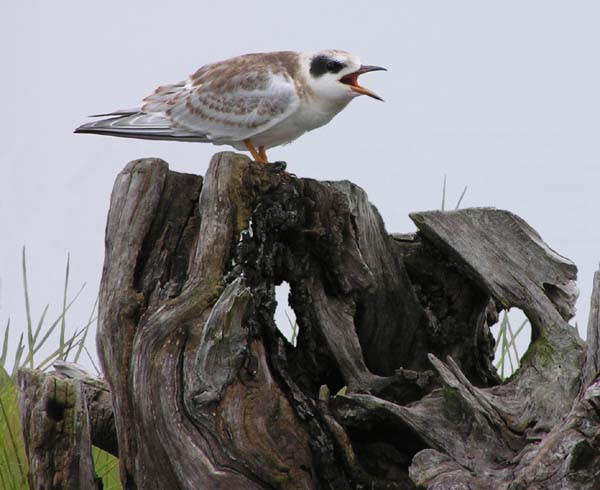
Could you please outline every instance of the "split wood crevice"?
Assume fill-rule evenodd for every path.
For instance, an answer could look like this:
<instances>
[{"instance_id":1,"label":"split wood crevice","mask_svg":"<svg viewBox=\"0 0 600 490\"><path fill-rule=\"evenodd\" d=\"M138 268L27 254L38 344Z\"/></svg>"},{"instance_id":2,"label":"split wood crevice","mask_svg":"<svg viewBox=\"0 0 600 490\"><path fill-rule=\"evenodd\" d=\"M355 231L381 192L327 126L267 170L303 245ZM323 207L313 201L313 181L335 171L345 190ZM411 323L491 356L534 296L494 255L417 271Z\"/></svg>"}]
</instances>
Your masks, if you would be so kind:
<instances>
[{"instance_id":1,"label":"split wood crevice","mask_svg":"<svg viewBox=\"0 0 600 490\"><path fill-rule=\"evenodd\" d=\"M153 158L131 162L118 176L113 192L106 233L106 254L100 296L98 342L102 366L111 393L123 486L128 489L448 489L593 489L600 479L600 312L600 279L597 274L586 345L568 323L574 314L576 266L549 248L532 228L512 213L489 208L413 213L417 234L390 235L364 191L350 182L322 182L294 177L277 164L259 165L236 153L215 154L205 178L169 171L167 163ZM21 407L29 459L38 467L72 463L74 453L84 454L95 441L94 408L81 393L82 380L26 371L20 373ZM502 384L492 364L494 342L490 330L501 310L515 306L524 311L532 325L532 342L516 373ZM65 447L44 452L61 430L41 435L57 378L75 393L64 412L84 421ZM290 284L290 302L300 327L296 346L291 345L274 325L275 287L285 281ZM89 465L79 463L76 476L66 470L62 488L70 488L68 475L93 485ZM29 481L41 482L44 478L34 470Z\"/></svg>"}]
</instances>

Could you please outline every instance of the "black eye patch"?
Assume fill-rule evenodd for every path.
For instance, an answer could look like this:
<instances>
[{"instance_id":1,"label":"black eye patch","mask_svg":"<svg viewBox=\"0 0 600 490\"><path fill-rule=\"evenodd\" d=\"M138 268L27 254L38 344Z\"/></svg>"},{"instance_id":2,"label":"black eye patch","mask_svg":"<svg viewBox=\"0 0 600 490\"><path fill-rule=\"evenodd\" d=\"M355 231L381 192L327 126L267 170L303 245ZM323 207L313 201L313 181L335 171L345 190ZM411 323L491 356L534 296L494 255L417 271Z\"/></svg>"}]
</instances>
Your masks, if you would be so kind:
<instances>
[{"instance_id":1,"label":"black eye patch","mask_svg":"<svg viewBox=\"0 0 600 490\"><path fill-rule=\"evenodd\" d=\"M343 69L346 65L343 63L332 59L325 56L317 56L311 60L310 69L310 73L315 77L319 77L328 72L331 73L337 73Z\"/></svg>"}]
</instances>

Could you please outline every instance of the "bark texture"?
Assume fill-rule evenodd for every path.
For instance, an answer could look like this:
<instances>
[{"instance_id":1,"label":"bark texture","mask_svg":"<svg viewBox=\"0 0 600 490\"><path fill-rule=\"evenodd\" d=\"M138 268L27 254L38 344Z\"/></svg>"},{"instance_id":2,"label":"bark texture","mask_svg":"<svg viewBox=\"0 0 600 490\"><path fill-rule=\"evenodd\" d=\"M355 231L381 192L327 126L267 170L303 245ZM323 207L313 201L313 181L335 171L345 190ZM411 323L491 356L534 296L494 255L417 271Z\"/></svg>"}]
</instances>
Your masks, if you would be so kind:
<instances>
[{"instance_id":1,"label":"bark texture","mask_svg":"<svg viewBox=\"0 0 600 490\"><path fill-rule=\"evenodd\" d=\"M106 235L106 254L100 296L98 343L102 364L112 397L123 486L127 489L502 489L595 489L600 475L599 280L597 275L586 347L568 321L574 314L576 266L549 248L531 227L510 212L487 208L412 214L418 233L390 235L362 189L349 182L320 182L287 174L283 164L257 164L238 154L225 152L214 156L205 177L170 172L166 163L155 159L133 161L119 174L112 195ZM502 308L522 308L532 325L532 342L517 373L502 384L492 364L494 343L490 330ZM296 346L289 343L274 324L275 287L285 281L290 285L289 303L300 326Z\"/></svg>"}]
</instances>

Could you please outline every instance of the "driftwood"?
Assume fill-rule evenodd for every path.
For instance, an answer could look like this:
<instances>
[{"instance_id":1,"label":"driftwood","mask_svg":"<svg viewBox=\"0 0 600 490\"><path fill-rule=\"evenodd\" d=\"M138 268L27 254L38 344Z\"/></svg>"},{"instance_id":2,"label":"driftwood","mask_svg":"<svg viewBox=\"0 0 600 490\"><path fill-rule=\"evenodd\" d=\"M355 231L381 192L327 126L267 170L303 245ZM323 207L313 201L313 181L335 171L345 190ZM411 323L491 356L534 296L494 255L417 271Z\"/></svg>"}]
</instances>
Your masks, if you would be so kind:
<instances>
[{"instance_id":1,"label":"driftwood","mask_svg":"<svg viewBox=\"0 0 600 490\"><path fill-rule=\"evenodd\" d=\"M568 323L574 312L576 267L548 247L534 230L512 213L493 209L414 213L417 234L390 235L362 189L348 182L320 182L287 174L282 164L256 164L235 153L220 153L213 158L205 178L172 172L164 161L149 159L131 162L118 177L113 191L107 227L105 264L100 295L98 342L102 364L112 397L122 481L126 489L457 489L595 489L600 478L599 275L596 279L586 346ZM532 342L517 373L502 384L492 364L494 341L490 331L501 309L522 308L532 324ZM289 302L300 326L296 346L289 344L274 324L274 288L285 280L291 285ZM37 419L29 415L44 395L33 389L36 373L21 373L21 404L25 422ZM104 434L115 437L104 417ZM44 429L24 424L25 433ZM29 461L37 457L28 444Z\"/></svg>"}]
</instances>

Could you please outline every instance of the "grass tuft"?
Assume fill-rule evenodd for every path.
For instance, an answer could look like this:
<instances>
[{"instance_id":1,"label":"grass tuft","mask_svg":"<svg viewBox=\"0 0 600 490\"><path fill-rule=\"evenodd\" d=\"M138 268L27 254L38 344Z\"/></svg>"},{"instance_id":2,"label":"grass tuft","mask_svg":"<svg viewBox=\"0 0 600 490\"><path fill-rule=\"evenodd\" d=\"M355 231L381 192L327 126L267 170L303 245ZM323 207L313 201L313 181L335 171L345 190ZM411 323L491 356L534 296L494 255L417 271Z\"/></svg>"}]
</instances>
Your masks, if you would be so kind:
<instances>
[{"instance_id":1,"label":"grass tuft","mask_svg":"<svg viewBox=\"0 0 600 490\"><path fill-rule=\"evenodd\" d=\"M46 321L49 305L44 306L34 331L27 273L26 248L22 248L22 267L26 322L24 330L20 335L14 357L14 361L10 372L6 368L11 331L11 324L9 319L4 330L2 346L0 353L0 490L24 490L28 489L27 476L27 464L22 436L17 404L17 389L15 383L16 372L23 367L45 370L58 360L77 362L84 350L89 355L85 342L90 328L97 318L98 297L95 301L87 323L70 334L66 319L68 311L84 289L84 283L71 300L68 294L69 287L70 257L67 257L63 294L62 311L49 325ZM104 489L121 489L117 458L93 446L92 450L96 475L102 479ZM41 361L37 359L40 349L50 341L51 335L55 332L60 324L58 347L49 355Z\"/></svg>"},{"instance_id":2,"label":"grass tuft","mask_svg":"<svg viewBox=\"0 0 600 490\"><path fill-rule=\"evenodd\" d=\"M520 364L521 356L517 350L516 341L523 330L528 324L528 319L524 320L515 331L512 326L509 317L508 311L504 310L496 341L495 356L499 355L498 359L494 365L498 371L499 376L503 380L514 373Z\"/></svg>"},{"instance_id":3,"label":"grass tuft","mask_svg":"<svg viewBox=\"0 0 600 490\"><path fill-rule=\"evenodd\" d=\"M447 194L446 196L447 186L447 177L445 173L444 175L442 193L441 210L442 212L446 210L446 200ZM465 186L454 208L454 210L458 210L459 209L464 197L465 197L467 190L468 186Z\"/></svg>"}]
</instances>

